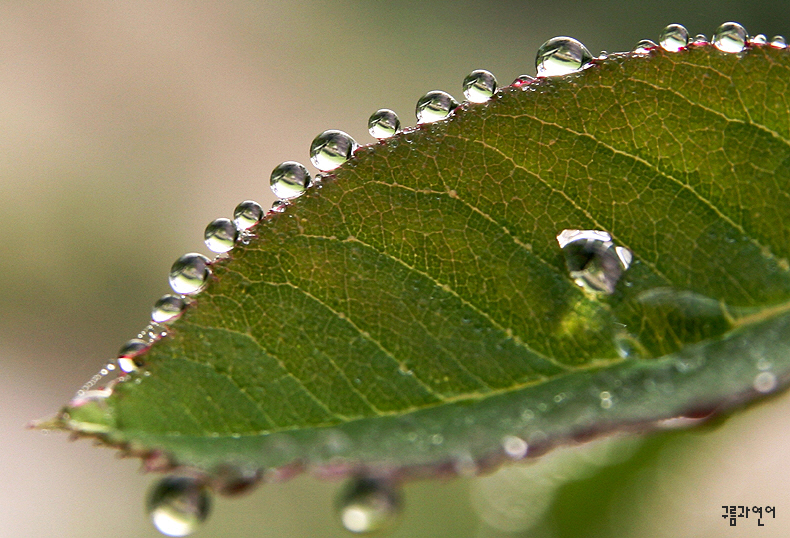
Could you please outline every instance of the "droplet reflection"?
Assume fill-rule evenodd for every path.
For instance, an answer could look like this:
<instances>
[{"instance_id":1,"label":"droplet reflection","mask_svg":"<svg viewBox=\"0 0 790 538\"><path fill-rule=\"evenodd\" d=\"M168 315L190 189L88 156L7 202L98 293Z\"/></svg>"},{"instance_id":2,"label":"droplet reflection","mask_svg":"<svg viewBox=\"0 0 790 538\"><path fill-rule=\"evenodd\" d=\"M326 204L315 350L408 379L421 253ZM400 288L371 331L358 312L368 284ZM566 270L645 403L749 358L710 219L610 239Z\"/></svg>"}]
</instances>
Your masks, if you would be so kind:
<instances>
[{"instance_id":1,"label":"droplet reflection","mask_svg":"<svg viewBox=\"0 0 790 538\"><path fill-rule=\"evenodd\" d=\"M183 476L169 476L159 481L150 491L147 501L147 508L155 528L164 535L178 537L186 536L194 532L207 518L210 510L211 500L207 488L195 478Z\"/></svg>"},{"instance_id":2,"label":"droplet reflection","mask_svg":"<svg viewBox=\"0 0 790 538\"><path fill-rule=\"evenodd\" d=\"M731 53L738 53L743 51L747 43L748 35L744 27L736 22L728 22L719 26L713 35L712 42L716 48L724 52Z\"/></svg>"},{"instance_id":3,"label":"droplet reflection","mask_svg":"<svg viewBox=\"0 0 790 538\"><path fill-rule=\"evenodd\" d=\"M578 230L568 229L563 231L557 236L557 240L565 255L567 266L572 276L579 285L592 291L610 294L614 293L616 285L622 275L630 266L632 259L632 253L623 247L615 246L607 232L596 230Z\"/></svg>"},{"instance_id":4,"label":"droplet reflection","mask_svg":"<svg viewBox=\"0 0 790 538\"><path fill-rule=\"evenodd\" d=\"M314 166L322 171L329 171L333 170L349 160L358 146L355 140L345 132L337 130L327 130L315 137L311 144L310 151L310 159Z\"/></svg>"},{"instance_id":5,"label":"droplet reflection","mask_svg":"<svg viewBox=\"0 0 790 538\"><path fill-rule=\"evenodd\" d=\"M589 63L592 59L592 55L582 43L570 37L560 36L546 41L538 50L536 58L537 73L539 77L556 76L568 74L580 69Z\"/></svg>"},{"instance_id":6,"label":"droplet reflection","mask_svg":"<svg viewBox=\"0 0 790 538\"><path fill-rule=\"evenodd\" d=\"M393 525L401 511L402 504L400 492L390 481L365 477L358 477L351 480L339 497L338 508L341 521L344 527L348 530L355 533L366 533L381 530Z\"/></svg>"},{"instance_id":7,"label":"droplet reflection","mask_svg":"<svg viewBox=\"0 0 790 538\"><path fill-rule=\"evenodd\" d=\"M427 93L418 100L415 112L419 124L430 123L447 118L459 104L451 95L443 91L435 90Z\"/></svg>"}]
</instances>

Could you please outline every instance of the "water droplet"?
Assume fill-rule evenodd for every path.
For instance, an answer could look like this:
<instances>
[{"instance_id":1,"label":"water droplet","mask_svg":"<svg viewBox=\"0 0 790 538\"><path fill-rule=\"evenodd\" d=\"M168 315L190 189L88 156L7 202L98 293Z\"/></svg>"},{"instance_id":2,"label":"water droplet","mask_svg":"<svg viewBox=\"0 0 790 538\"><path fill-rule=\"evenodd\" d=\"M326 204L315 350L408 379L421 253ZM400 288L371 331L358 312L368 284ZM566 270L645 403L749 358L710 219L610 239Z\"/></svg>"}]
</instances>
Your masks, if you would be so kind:
<instances>
[{"instance_id":1,"label":"water droplet","mask_svg":"<svg viewBox=\"0 0 790 538\"><path fill-rule=\"evenodd\" d=\"M218 253L222 253L230 251L233 247L238 236L238 231L233 221L226 218L218 218L209 223L205 229L204 236L204 240L207 247L212 251Z\"/></svg>"},{"instance_id":2,"label":"water droplet","mask_svg":"<svg viewBox=\"0 0 790 538\"><path fill-rule=\"evenodd\" d=\"M537 81L537 78L526 74L524 74L519 76L513 81L512 86L515 87L520 87L525 86Z\"/></svg>"},{"instance_id":3,"label":"water droplet","mask_svg":"<svg viewBox=\"0 0 790 538\"><path fill-rule=\"evenodd\" d=\"M697 46L701 45L705 45L709 43L708 39L707 38L704 34L697 34L694 38L692 44Z\"/></svg>"},{"instance_id":4,"label":"water droplet","mask_svg":"<svg viewBox=\"0 0 790 538\"><path fill-rule=\"evenodd\" d=\"M401 124L397 115L394 111L387 109L379 109L371 115L368 121L368 130L373 137L379 139L384 139L392 137L400 130Z\"/></svg>"},{"instance_id":5,"label":"water droplet","mask_svg":"<svg viewBox=\"0 0 790 538\"><path fill-rule=\"evenodd\" d=\"M171 288L176 292L184 295L193 294L201 291L207 282L210 272L208 265L210 261L207 257L196 253L189 253L180 257L172 266L169 275L169 280Z\"/></svg>"},{"instance_id":6,"label":"water droplet","mask_svg":"<svg viewBox=\"0 0 790 538\"><path fill-rule=\"evenodd\" d=\"M113 392L109 389L96 389L94 390L84 390L78 391L77 395L69 401L68 406L71 410L91 403L103 403Z\"/></svg>"},{"instance_id":7,"label":"water droplet","mask_svg":"<svg viewBox=\"0 0 790 538\"><path fill-rule=\"evenodd\" d=\"M537 76L542 77L564 75L579 70L592 60L591 54L581 42L569 37L561 36L550 39L538 48L536 59Z\"/></svg>"},{"instance_id":8,"label":"water droplet","mask_svg":"<svg viewBox=\"0 0 790 538\"><path fill-rule=\"evenodd\" d=\"M444 119L450 115L459 104L451 95L443 91L438 90L434 90L427 93L418 100L416 107L416 116L419 124L430 123Z\"/></svg>"},{"instance_id":9,"label":"water droplet","mask_svg":"<svg viewBox=\"0 0 790 538\"><path fill-rule=\"evenodd\" d=\"M271 211L276 213L280 213L284 212L288 205L289 205L287 201L283 200L275 200L272 205L271 207Z\"/></svg>"},{"instance_id":10,"label":"water droplet","mask_svg":"<svg viewBox=\"0 0 790 538\"><path fill-rule=\"evenodd\" d=\"M400 493L390 481L365 477L357 477L349 483L339 497L338 508L342 524L347 530L357 533L365 533L377 531L392 526L400 513L402 504Z\"/></svg>"},{"instance_id":11,"label":"water droplet","mask_svg":"<svg viewBox=\"0 0 790 538\"><path fill-rule=\"evenodd\" d=\"M784 37L780 35L775 35L771 40L770 45L775 48L779 48L782 49L786 48L786 41Z\"/></svg>"},{"instance_id":12,"label":"water droplet","mask_svg":"<svg viewBox=\"0 0 790 538\"><path fill-rule=\"evenodd\" d=\"M259 222L263 218L264 212L260 204L251 200L247 200L238 204L234 210L234 222L238 230L247 230Z\"/></svg>"},{"instance_id":13,"label":"water droplet","mask_svg":"<svg viewBox=\"0 0 790 538\"><path fill-rule=\"evenodd\" d=\"M734 22L726 22L718 27L713 36L712 41L715 47L724 52L731 53L738 53L744 50L747 40L748 34L743 26Z\"/></svg>"},{"instance_id":14,"label":"water droplet","mask_svg":"<svg viewBox=\"0 0 790 538\"><path fill-rule=\"evenodd\" d=\"M632 52L636 54L643 55L648 54L659 46L656 43L649 39L645 39L638 42L635 46Z\"/></svg>"},{"instance_id":15,"label":"water droplet","mask_svg":"<svg viewBox=\"0 0 790 538\"><path fill-rule=\"evenodd\" d=\"M118 356L116 360L119 368L126 373L132 373L145 365L142 356L150 347L149 343L139 339L131 339L124 344L118 352Z\"/></svg>"},{"instance_id":16,"label":"water droplet","mask_svg":"<svg viewBox=\"0 0 790 538\"><path fill-rule=\"evenodd\" d=\"M659 43L664 50L671 52L677 52L683 49L688 45L689 37L688 31L684 26L677 24L669 24L662 32L659 39Z\"/></svg>"},{"instance_id":17,"label":"water droplet","mask_svg":"<svg viewBox=\"0 0 790 538\"><path fill-rule=\"evenodd\" d=\"M470 102L479 103L485 102L493 96L497 89L497 81L493 74L486 70L474 70L464 78L462 86L464 95Z\"/></svg>"},{"instance_id":18,"label":"water droplet","mask_svg":"<svg viewBox=\"0 0 790 538\"><path fill-rule=\"evenodd\" d=\"M337 130L327 130L315 137L310 146L310 159L314 166L322 171L329 171L333 170L350 159L358 146L355 140L345 132Z\"/></svg>"},{"instance_id":19,"label":"water droplet","mask_svg":"<svg viewBox=\"0 0 790 538\"><path fill-rule=\"evenodd\" d=\"M512 459L516 460L524 458L528 451L528 444L522 439L516 436L506 436L502 441L502 446L506 454Z\"/></svg>"},{"instance_id":20,"label":"water droplet","mask_svg":"<svg viewBox=\"0 0 790 538\"><path fill-rule=\"evenodd\" d=\"M599 396L600 398L600 406L604 409L610 409L613 404L612 400L611 395L608 391L602 391Z\"/></svg>"},{"instance_id":21,"label":"water droplet","mask_svg":"<svg viewBox=\"0 0 790 538\"><path fill-rule=\"evenodd\" d=\"M157 323L163 323L177 319L183 311L186 305L184 299L180 296L168 294L157 300L152 309L151 320Z\"/></svg>"},{"instance_id":22,"label":"water droplet","mask_svg":"<svg viewBox=\"0 0 790 538\"><path fill-rule=\"evenodd\" d=\"M777 377L771 372L767 371L763 371L756 376L753 382L754 389L759 392L764 394L773 391L777 385Z\"/></svg>"},{"instance_id":23,"label":"water droplet","mask_svg":"<svg viewBox=\"0 0 790 538\"><path fill-rule=\"evenodd\" d=\"M171 476L163 478L153 487L148 496L147 503L147 509L154 525L163 535L179 537L186 536L194 532L200 524L205 521L210 511L211 499L208 491L203 483L192 477L180 476Z\"/></svg>"},{"instance_id":24,"label":"water droplet","mask_svg":"<svg viewBox=\"0 0 790 538\"><path fill-rule=\"evenodd\" d=\"M756 34L758 35L751 37L748 42L752 45L763 45L767 44L767 37L763 34Z\"/></svg>"},{"instance_id":25,"label":"water droplet","mask_svg":"<svg viewBox=\"0 0 790 538\"><path fill-rule=\"evenodd\" d=\"M610 294L614 293L616 285L623 273L631 265L632 255L628 249L614 245L609 234L603 231L593 230L576 230L568 229L562 231L557 237L557 241L564 252L568 269L578 285L592 291Z\"/></svg>"},{"instance_id":26,"label":"water droplet","mask_svg":"<svg viewBox=\"0 0 790 538\"><path fill-rule=\"evenodd\" d=\"M275 195L282 199L288 199L297 197L302 195L311 184L311 177L308 171L302 164L292 161L286 161L275 167L270 176L270 186Z\"/></svg>"}]
</instances>

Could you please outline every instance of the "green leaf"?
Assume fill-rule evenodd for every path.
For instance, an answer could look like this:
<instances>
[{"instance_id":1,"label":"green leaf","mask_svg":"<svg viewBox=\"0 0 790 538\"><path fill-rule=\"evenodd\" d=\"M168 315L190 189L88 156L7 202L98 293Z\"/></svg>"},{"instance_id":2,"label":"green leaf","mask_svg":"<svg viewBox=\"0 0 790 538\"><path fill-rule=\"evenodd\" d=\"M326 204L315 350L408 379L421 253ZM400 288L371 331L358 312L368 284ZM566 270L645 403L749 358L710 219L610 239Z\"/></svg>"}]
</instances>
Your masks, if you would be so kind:
<instances>
[{"instance_id":1,"label":"green leaf","mask_svg":"<svg viewBox=\"0 0 790 538\"><path fill-rule=\"evenodd\" d=\"M784 386L790 372L790 186L790 54L764 45L737 55L722 53L708 45L676 53L654 51L648 56L615 55L579 73L504 89L485 105L464 105L449 120L419 127L381 143L361 148L351 160L279 214L272 214L254 230L255 238L212 264L213 278L186 312L144 356L145 370L116 385L110 397L66 407L50 425L88 434L143 455L164 454L169 462L214 472L229 466L248 469L312 466L336 469L373 467L417 473L442 466L459 472L509 459L538 454L559 443L684 416L697 417L725 411ZM572 279L556 237L564 229L605 230L635 257L611 295L585 290Z\"/></svg>"}]
</instances>

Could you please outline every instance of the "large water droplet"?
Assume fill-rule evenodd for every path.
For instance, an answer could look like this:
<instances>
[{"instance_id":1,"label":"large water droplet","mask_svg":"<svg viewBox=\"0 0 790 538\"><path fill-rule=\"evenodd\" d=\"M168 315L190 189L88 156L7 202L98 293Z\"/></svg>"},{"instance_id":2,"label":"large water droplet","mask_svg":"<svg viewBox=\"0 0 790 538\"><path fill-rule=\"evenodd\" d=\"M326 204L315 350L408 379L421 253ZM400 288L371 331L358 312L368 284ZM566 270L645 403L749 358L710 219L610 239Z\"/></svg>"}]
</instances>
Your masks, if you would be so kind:
<instances>
[{"instance_id":1,"label":"large water droplet","mask_svg":"<svg viewBox=\"0 0 790 538\"><path fill-rule=\"evenodd\" d=\"M427 93L418 100L416 107L416 116L419 124L430 123L444 119L450 115L454 109L458 106L458 102L449 94L443 91L438 90L434 90Z\"/></svg>"},{"instance_id":2,"label":"large water droplet","mask_svg":"<svg viewBox=\"0 0 790 538\"><path fill-rule=\"evenodd\" d=\"M177 319L183 311L186 305L184 299L179 296L167 294L157 300L152 309L151 320L157 323L163 323Z\"/></svg>"},{"instance_id":3,"label":"large water droplet","mask_svg":"<svg viewBox=\"0 0 790 538\"><path fill-rule=\"evenodd\" d=\"M463 93L468 101L476 103L481 103L485 102L491 98L497 90L497 81L493 74L486 70L474 70L464 78L462 85L463 87Z\"/></svg>"},{"instance_id":4,"label":"large water droplet","mask_svg":"<svg viewBox=\"0 0 790 538\"><path fill-rule=\"evenodd\" d=\"M631 265L632 255L628 249L614 245L609 234L603 231L593 230L563 230L556 238L565 255L567 265L572 277L581 286L592 291L610 294L614 293L615 287L623 273Z\"/></svg>"},{"instance_id":5,"label":"large water droplet","mask_svg":"<svg viewBox=\"0 0 790 538\"><path fill-rule=\"evenodd\" d=\"M246 200L238 204L234 210L234 222L238 230L247 230L259 222L263 217L264 211L261 205L254 201L250 200Z\"/></svg>"},{"instance_id":6,"label":"large water droplet","mask_svg":"<svg viewBox=\"0 0 790 538\"><path fill-rule=\"evenodd\" d=\"M149 343L139 339L131 339L124 344L119 351L117 359L117 363L119 368L126 373L132 373L145 365L142 356L150 347Z\"/></svg>"},{"instance_id":7,"label":"large water droplet","mask_svg":"<svg viewBox=\"0 0 790 538\"><path fill-rule=\"evenodd\" d=\"M767 371L763 371L756 376L753 382L753 387L759 392L764 394L773 391L777 385L777 377L771 372Z\"/></svg>"},{"instance_id":8,"label":"large water droplet","mask_svg":"<svg viewBox=\"0 0 790 538\"><path fill-rule=\"evenodd\" d=\"M775 48L783 49L786 48L786 41L784 37L780 35L775 35L771 40L770 45Z\"/></svg>"},{"instance_id":9,"label":"large water droplet","mask_svg":"<svg viewBox=\"0 0 790 538\"><path fill-rule=\"evenodd\" d=\"M226 218L217 218L206 226L204 234L204 240L207 247L212 251L218 253L222 253L230 251L233 247L238 237L238 231L233 221Z\"/></svg>"},{"instance_id":10,"label":"large water droplet","mask_svg":"<svg viewBox=\"0 0 790 538\"><path fill-rule=\"evenodd\" d=\"M148 496L147 503L147 509L154 525L158 531L165 535L179 537L186 536L194 532L202 522L206 520L210 511L211 499L207 488L195 478L183 476L169 476L161 480L153 487Z\"/></svg>"},{"instance_id":11,"label":"large water droplet","mask_svg":"<svg viewBox=\"0 0 790 538\"><path fill-rule=\"evenodd\" d=\"M538 48L536 59L537 76L542 77L564 75L579 70L592 60L592 55L580 41L569 37L561 36L550 39Z\"/></svg>"},{"instance_id":12,"label":"large water droplet","mask_svg":"<svg viewBox=\"0 0 790 538\"><path fill-rule=\"evenodd\" d=\"M169 275L169 282L172 289L177 293L186 295L196 293L202 290L207 282L210 272L208 265L210 261L207 257L196 253L189 253L180 257L172 266Z\"/></svg>"},{"instance_id":13,"label":"large water droplet","mask_svg":"<svg viewBox=\"0 0 790 538\"><path fill-rule=\"evenodd\" d=\"M311 184L311 177L305 166L297 162L291 161L287 161L280 164L273 169L270 178L270 186L275 195L282 199L288 199L297 197L302 195Z\"/></svg>"},{"instance_id":14,"label":"large water droplet","mask_svg":"<svg viewBox=\"0 0 790 538\"><path fill-rule=\"evenodd\" d=\"M724 52L731 53L738 53L744 50L747 42L748 34L743 26L735 22L726 22L718 27L713 35L712 42L716 48Z\"/></svg>"},{"instance_id":15,"label":"large water droplet","mask_svg":"<svg viewBox=\"0 0 790 538\"><path fill-rule=\"evenodd\" d=\"M370 116L368 123L368 129L370 134L377 139L384 139L392 137L400 130L401 124L397 115L394 111L387 109L379 109Z\"/></svg>"},{"instance_id":16,"label":"large water droplet","mask_svg":"<svg viewBox=\"0 0 790 538\"><path fill-rule=\"evenodd\" d=\"M338 508L342 524L347 530L357 533L365 533L377 531L392 526L400 512L402 503L400 493L390 481L365 477L359 477L352 480L341 494L338 503Z\"/></svg>"},{"instance_id":17,"label":"large water droplet","mask_svg":"<svg viewBox=\"0 0 790 538\"><path fill-rule=\"evenodd\" d=\"M659 46L651 40L647 39L643 39L636 44L632 52L636 54L643 55L648 54Z\"/></svg>"},{"instance_id":18,"label":"large water droplet","mask_svg":"<svg viewBox=\"0 0 790 538\"><path fill-rule=\"evenodd\" d=\"M358 146L355 140L345 132L337 130L327 130L315 137L311 144L310 151L310 159L314 166L322 171L331 171L349 160Z\"/></svg>"},{"instance_id":19,"label":"large water droplet","mask_svg":"<svg viewBox=\"0 0 790 538\"><path fill-rule=\"evenodd\" d=\"M662 32L659 39L659 43L664 50L671 52L677 52L688 46L689 36L688 31L684 26L677 24L669 24Z\"/></svg>"}]
</instances>

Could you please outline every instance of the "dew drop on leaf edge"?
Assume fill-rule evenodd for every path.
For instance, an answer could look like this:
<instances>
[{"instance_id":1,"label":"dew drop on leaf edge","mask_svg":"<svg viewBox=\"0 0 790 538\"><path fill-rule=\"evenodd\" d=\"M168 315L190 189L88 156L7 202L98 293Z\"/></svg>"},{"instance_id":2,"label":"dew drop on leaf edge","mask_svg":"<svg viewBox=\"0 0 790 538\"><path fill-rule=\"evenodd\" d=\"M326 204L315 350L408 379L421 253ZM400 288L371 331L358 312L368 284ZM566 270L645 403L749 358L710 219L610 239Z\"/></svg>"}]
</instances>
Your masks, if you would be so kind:
<instances>
[{"instance_id":1,"label":"dew drop on leaf edge","mask_svg":"<svg viewBox=\"0 0 790 538\"><path fill-rule=\"evenodd\" d=\"M210 273L209 265L210 261L207 257L197 253L189 253L180 257L172 266L169 275L169 282L173 290L177 293L185 295L194 294L202 290L208 280Z\"/></svg>"},{"instance_id":2,"label":"dew drop on leaf edge","mask_svg":"<svg viewBox=\"0 0 790 538\"><path fill-rule=\"evenodd\" d=\"M738 23L734 22L726 22L718 27L714 33L712 40L713 45L721 51L728 53L738 53L743 51L747 43L748 35L744 27Z\"/></svg>"},{"instance_id":3,"label":"dew drop on leaf edge","mask_svg":"<svg viewBox=\"0 0 790 538\"><path fill-rule=\"evenodd\" d=\"M438 121L447 118L459 104L451 95L446 92L439 90L434 90L428 92L419 99L416 106L415 111L418 123L423 124Z\"/></svg>"},{"instance_id":4,"label":"dew drop on leaf edge","mask_svg":"<svg viewBox=\"0 0 790 538\"><path fill-rule=\"evenodd\" d=\"M131 339L124 344L120 349L118 353L117 362L118 367L125 373L132 373L145 365L140 356L150 347L150 344L140 339Z\"/></svg>"},{"instance_id":5,"label":"dew drop on leaf edge","mask_svg":"<svg viewBox=\"0 0 790 538\"><path fill-rule=\"evenodd\" d=\"M184 309L186 304L182 297L177 295L167 294L158 299L152 308L151 319L157 323L163 323L174 320L180 316Z\"/></svg>"},{"instance_id":6,"label":"dew drop on leaf edge","mask_svg":"<svg viewBox=\"0 0 790 538\"><path fill-rule=\"evenodd\" d=\"M158 481L150 491L147 500L147 510L156 529L161 533L167 536L181 537L191 534L207 519L211 505L211 499L207 487L195 478L184 476L168 476Z\"/></svg>"},{"instance_id":7,"label":"dew drop on leaf edge","mask_svg":"<svg viewBox=\"0 0 790 538\"><path fill-rule=\"evenodd\" d=\"M234 222L226 218L218 218L209 223L205 229L204 234L204 240L207 247L212 251L216 253L224 253L230 251L233 247L238 237L238 231Z\"/></svg>"},{"instance_id":8,"label":"dew drop on leaf edge","mask_svg":"<svg viewBox=\"0 0 790 538\"><path fill-rule=\"evenodd\" d=\"M355 533L368 533L378 531L393 526L401 512L402 506L401 494L396 485L387 480L364 477L353 477L346 485L340 493L337 504L339 514L342 525L348 530Z\"/></svg>"},{"instance_id":9,"label":"dew drop on leaf edge","mask_svg":"<svg viewBox=\"0 0 790 538\"><path fill-rule=\"evenodd\" d=\"M497 81L494 75L486 70L479 69L473 71L464 78L462 85L464 95L468 101L475 103L482 103L487 101L493 96L497 89Z\"/></svg>"},{"instance_id":10,"label":"dew drop on leaf edge","mask_svg":"<svg viewBox=\"0 0 790 538\"><path fill-rule=\"evenodd\" d=\"M314 166L324 172L333 170L344 163L349 160L358 146L356 141L348 134L339 130L327 130L315 137L310 146L310 159Z\"/></svg>"},{"instance_id":11,"label":"dew drop on leaf edge","mask_svg":"<svg viewBox=\"0 0 790 538\"><path fill-rule=\"evenodd\" d=\"M270 176L270 186L275 195L279 198L284 199L289 199L301 196L311 184L311 177L305 166L300 163L293 161L285 161L274 168Z\"/></svg>"},{"instance_id":12,"label":"dew drop on leaf edge","mask_svg":"<svg viewBox=\"0 0 790 538\"><path fill-rule=\"evenodd\" d=\"M683 26L679 24L669 24L662 32L659 39L660 46L665 50L669 52L677 52L687 47L689 40L689 35L687 29Z\"/></svg>"},{"instance_id":13,"label":"dew drop on leaf edge","mask_svg":"<svg viewBox=\"0 0 790 538\"><path fill-rule=\"evenodd\" d=\"M609 234L599 230L585 230L565 229L557 237L558 243L565 255L567 266L571 276L580 286L594 292L602 292L608 294L614 293L616 285L622 275L630 266L632 259L632 253L627 249L614 245Z\"/></svg>"},{"instance_id":14,"label":"dew drop on leaf edge","mask_svg":"<svg viewBox=\"0 0 790 538\"><path fill-rule=\"evenodd\" d=\"M592 61L592 56L588 49L580 42L572 37L560 36L548 40L539 47L536 57L536 68L538 77L558 76L565 75L579 70Z\"/></svg>"},{"instance_id":15,"label":"dew drop on leaf edge","mask_svg":"<svg viewBox=\"0 0 790 538\"><path fill-rule=\"evenodd\" d=\"M245 200L237 205L234 210L233 219L238 230L247 230L259 222L264 217L264 211L261 205L254 201L250 200Z\"/></svg>"},{"instance_id":16,"label":"dew drop on leaf edge","mask_svg":"<svg viewBox=\"0 0 790 538\"><path fill-rule=\"evenodd\" d=\"M401 125L399 118L395 112L389 109L379 109L371 115L368 121L368 128L370 135L377 139L385 139L393 136L400 131Z\"/></svg>"}]
</instances>

